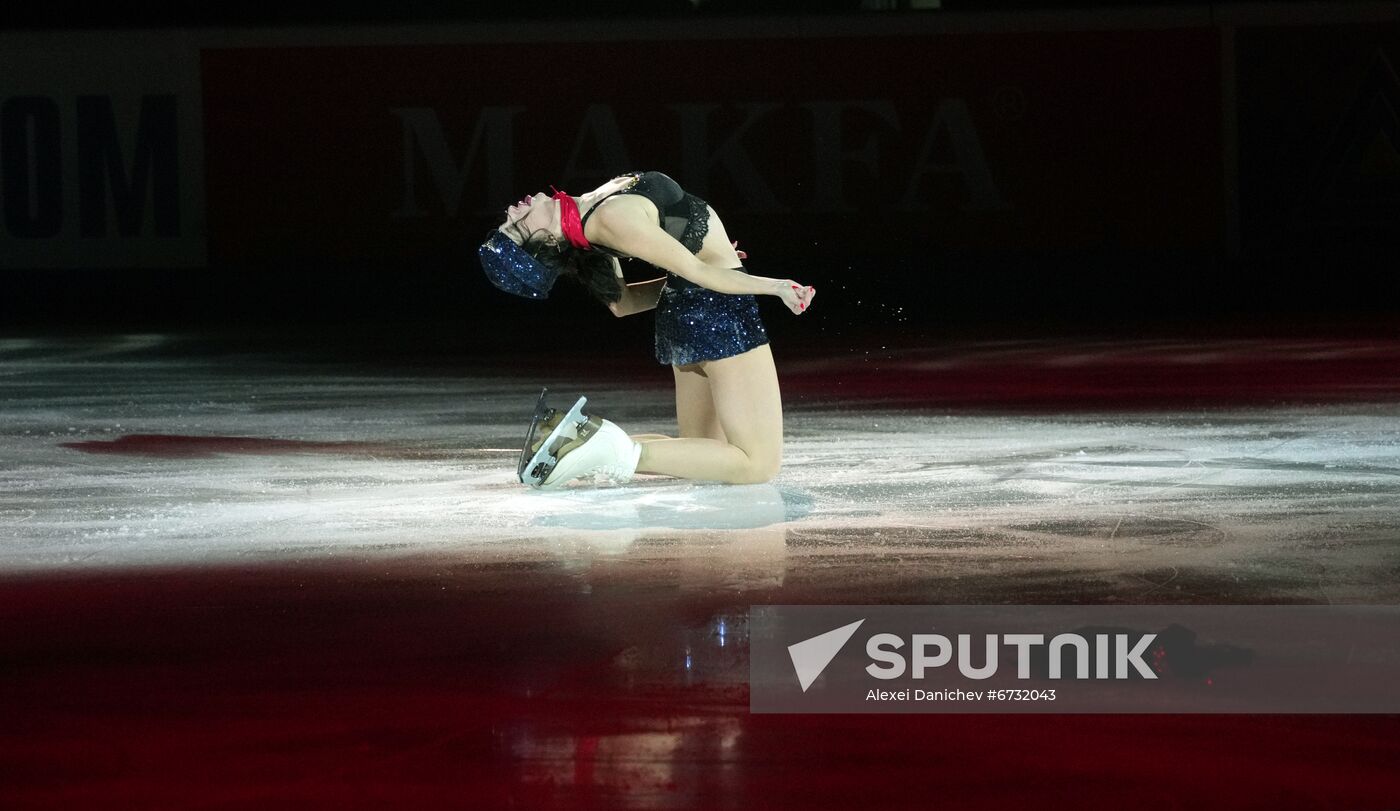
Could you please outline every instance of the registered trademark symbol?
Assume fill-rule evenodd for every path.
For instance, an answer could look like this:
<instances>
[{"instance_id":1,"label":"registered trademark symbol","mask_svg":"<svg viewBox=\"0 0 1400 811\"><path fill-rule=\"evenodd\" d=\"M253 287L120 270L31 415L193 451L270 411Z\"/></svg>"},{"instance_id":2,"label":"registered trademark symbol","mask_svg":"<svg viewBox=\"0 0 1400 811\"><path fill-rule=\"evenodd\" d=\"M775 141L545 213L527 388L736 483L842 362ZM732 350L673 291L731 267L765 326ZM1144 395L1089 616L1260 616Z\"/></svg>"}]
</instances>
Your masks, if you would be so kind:
<instances>
[{"instance_id":1,"label":"registered trademark symbol","mask_svg":"<svg viewBox=\"0 0 1400 811\"><path fill-rule=\"evenodd\" d=\"M991 98L992 109L998 118L1012 121L1022 119L1026 113L1027 101L1024 93L1019 87L1009 86L1003 86L994 91Z\"/></svg>"}]
</instances>

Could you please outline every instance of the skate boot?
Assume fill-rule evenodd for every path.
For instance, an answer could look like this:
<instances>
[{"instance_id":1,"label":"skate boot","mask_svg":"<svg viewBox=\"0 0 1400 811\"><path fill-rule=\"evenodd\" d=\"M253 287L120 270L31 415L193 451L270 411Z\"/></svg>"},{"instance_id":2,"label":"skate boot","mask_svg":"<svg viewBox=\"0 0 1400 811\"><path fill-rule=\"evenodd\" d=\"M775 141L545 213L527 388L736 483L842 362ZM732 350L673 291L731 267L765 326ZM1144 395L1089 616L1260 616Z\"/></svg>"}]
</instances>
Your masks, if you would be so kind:
<instances>
[{"instance_id":1,"label":"skate boot","mask_svg":"<svg viewBox=\"0 0 1400 811\"><path fill-rule=\"evenodd\" d=\"M601 474L620 484L631 480L642 450L623 430L610 421L582 413L587 397L580 397L571 409L564 413L545 406L546 388L538 400L517 470L517 476L521 482L537 488L555 488L580 477ZM538 433L544 433L543 438L535 439Z\"/></svg>"}]
</instances>

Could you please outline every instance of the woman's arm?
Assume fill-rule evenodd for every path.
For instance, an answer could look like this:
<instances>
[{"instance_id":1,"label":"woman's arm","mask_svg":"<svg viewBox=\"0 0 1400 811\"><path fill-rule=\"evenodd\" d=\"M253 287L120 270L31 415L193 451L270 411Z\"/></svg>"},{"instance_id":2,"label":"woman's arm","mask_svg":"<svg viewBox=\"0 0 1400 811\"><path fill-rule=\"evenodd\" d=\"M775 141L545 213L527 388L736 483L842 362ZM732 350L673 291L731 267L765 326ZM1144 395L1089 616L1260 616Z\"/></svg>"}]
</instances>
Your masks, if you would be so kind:
<instances>
[{"instance_id":1,"label":"woman's arm","mask_svg":"<svg viewBox=\"0 0 1400 811\"><path fill-rule=\"evenodd\" d=\"M608 307L616 317L622 317L647 311L655 308L665 281L665 276L653 280L625 285L622 297L618 302L610 303Z\"/></svg>"},{"instance_id":2,"label":"woman's arm","mask_svg":"<svg viewBox=\"0 0 1400 811\"><path fill-rule=\"evenodd\" d=\"M703 287L725 294L775 295L783 299L794 313L803 312L810 295L805 288L790 280L753 276L738 270L710 265L702 262L656 224L645 217L629 216L624 212L601 208L592 220L597 231L595 239L614 249L669 271Z\"/></svg>"}]
</instances>

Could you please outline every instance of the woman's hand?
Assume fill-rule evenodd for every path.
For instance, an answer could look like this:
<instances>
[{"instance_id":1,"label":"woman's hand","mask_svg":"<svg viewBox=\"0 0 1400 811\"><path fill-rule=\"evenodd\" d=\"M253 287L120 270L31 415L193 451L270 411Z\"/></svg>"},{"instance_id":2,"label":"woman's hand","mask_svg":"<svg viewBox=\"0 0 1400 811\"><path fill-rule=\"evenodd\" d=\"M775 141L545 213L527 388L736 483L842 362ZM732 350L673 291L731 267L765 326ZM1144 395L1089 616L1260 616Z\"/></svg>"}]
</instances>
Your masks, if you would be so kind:
<instances>
[{"instance_id":1,"label":"woman's hand","mask_svg":"<svg viewBox=\"0 0 1400 811\"><path fill-rule=\"evenodd\" d=\"M803 286L791 280L780 280L775 294L779 296L787 307L795 314L801 314L807 309L814 297L816 292L814 287Z\"/></svg>"}]
</instances>

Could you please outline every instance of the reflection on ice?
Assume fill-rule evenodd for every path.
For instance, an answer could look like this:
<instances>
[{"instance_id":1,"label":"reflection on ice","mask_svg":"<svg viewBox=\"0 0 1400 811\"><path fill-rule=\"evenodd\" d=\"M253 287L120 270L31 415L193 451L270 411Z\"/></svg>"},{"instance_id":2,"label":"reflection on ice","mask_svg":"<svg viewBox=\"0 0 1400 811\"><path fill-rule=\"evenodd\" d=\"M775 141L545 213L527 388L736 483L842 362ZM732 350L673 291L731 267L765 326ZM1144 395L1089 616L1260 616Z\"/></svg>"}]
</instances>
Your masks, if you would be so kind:
<instances>
[{"instance_id":1,"label":"reflection on ice","mask_svg":"<svg viewBox=\"0 0 1400 811\"><path fill-rule=\"evenodd\" d=\"M589 530L632 528L717 529L745 529L762 527L803 518L811 511L812 498L795 491L786 494L771 484L741 485L730 486L659 479L639 480L626 487L601 488L576 487L558 491L539 491L531 504L539 513L531 522L534 526Z\"/></svg>"}]
</instances>

